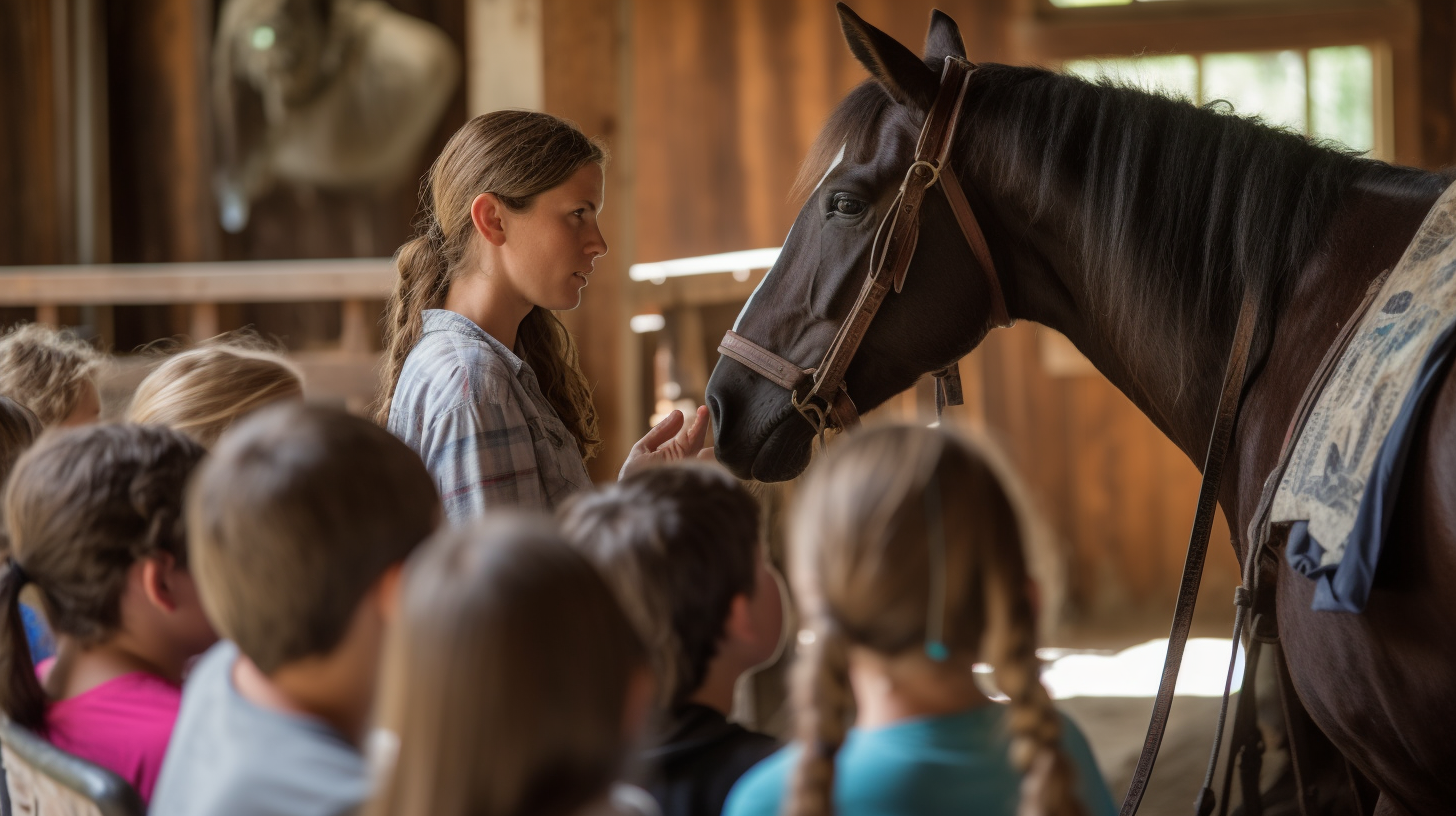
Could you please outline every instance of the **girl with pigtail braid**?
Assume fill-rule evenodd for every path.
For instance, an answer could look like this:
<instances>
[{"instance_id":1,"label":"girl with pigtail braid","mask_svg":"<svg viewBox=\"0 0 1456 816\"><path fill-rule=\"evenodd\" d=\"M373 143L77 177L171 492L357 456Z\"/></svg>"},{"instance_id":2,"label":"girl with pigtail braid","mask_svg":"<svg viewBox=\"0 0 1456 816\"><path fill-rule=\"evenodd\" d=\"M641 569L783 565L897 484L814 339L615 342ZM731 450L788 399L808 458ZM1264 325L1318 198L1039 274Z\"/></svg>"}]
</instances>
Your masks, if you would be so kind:
<instances>
[{"instance_id":1,"label":"girl with pigtail braid","mask_svg":"<svg viewBox=\"0 0 1456 816\"><path fill-rule=\"evenodd\" d=\"M609 249L597 221L604 202L606 149L568 122L544 113L504 109L474 118L453 135L426 175L421 192L421 218L416 235L396 251L397 283L386 305L384 374L375 419L418 452L438 484L448 519L458 524L506 507L549 511L591 483L584 464L603 447L590 383L580 366L575 342L555 312L577 308L597 258ZM705 407L691 424L675 410L633 447L621 469L623 476L648 463L688 458L701 453L709 424Z\"/></svg>"},{"instance_id":2,"label":"girl with pigtail braid","mask_svg":"<svg viewBox=\"0 0 1456 816\"><path fill-rule=\"evenodd\" d=\"M18 459L5 490L3 506L10 550L0 571L0 712L18 724L40 734L62 750L106 767L131 783L145 802L150 799L180 706L183 676L190 661L216 640L188 569L182 499L188 478L205 453L202 446L180 432L159 426L108 424L57 433L42 438ZM27 586L33 586L60 645L56 657L36 666L29 656L19 598Z\"/></svg>"},{"instance_id":3,"label":"girl with pigtail braid","mask_svg":"<svg viewBox=\"0 0 1456 816\"><path fill-rule=\"evenodd\" d=\"M792 700L797 741L744 775L726 802L724 816L862 816L899 813L932 816L973 813L989 816L1111 816L1116 810L1083 734L1056 711L1040 679L1036 653L1036 619L1021 523L1013 501L1011 476L984 449L946 431L915 426L880 426L850 435L809 475L793 513L790 532L790 575L796 602L808 625L800 634ZM971 667L980 661L993 665L997 687L1010 699L1005 705L992 702L979 688Z\"/></svg>"}]
</instances>

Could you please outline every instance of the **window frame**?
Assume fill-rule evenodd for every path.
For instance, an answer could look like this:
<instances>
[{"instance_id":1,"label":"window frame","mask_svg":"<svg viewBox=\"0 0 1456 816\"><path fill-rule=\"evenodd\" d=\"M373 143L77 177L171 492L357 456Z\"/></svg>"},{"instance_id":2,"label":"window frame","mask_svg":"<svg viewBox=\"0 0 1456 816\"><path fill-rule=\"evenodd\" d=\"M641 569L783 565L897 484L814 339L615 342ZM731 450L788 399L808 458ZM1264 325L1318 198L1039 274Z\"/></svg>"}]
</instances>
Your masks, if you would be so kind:
<instances>
[{"instance_id":1,"label":"window frame","mask_svg":"<svg viewBox=\"0 0 1456 816\"><path fill-rule=\"evenodd\" d=\"M1415 0L1164 0L1127 5L1059 8L1048 0L1032 0L1032 12L1016 34L1016 50L1025 61L1059 65L1069 60L1119 58L1171 54L1205 55L1210 53L1297 50L1334 46L1363 45L1372 53L1372 116L1374 120L1372 156L1401 164L1418 165L1421 159L1418 43L1419 9Z\"/></svg>"}]
</instances>

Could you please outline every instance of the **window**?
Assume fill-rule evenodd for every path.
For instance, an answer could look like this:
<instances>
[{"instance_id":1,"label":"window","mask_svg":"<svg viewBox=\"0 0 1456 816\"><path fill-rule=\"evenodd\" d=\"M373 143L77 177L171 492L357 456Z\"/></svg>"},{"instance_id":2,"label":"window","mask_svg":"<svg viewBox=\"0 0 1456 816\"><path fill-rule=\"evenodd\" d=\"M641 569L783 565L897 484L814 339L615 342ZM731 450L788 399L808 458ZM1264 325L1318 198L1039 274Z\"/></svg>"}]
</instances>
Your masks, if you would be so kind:
<instances>
[{"instance_id":1,"label":"window","mask_svg":"<svg viewBox=\"0 0 1456 816\"><path fill-rule=\"evenodd\" d=\"M1150 90L1185 98L1198 104L1225 99L1237 113L1259 115L1269 122L1315 138L1331 140L1359 152L1372 152L1376 146L1374 59L1371 49L1363 44L1294 50L1161 55L1125 58L1068 60L1063 66L1068 72L1091 78L1106 76ZM1059 4L1125 3L1129 0L1054 0ZM1140 2L1175 2L1179 0L1136 0Z\"/></svg>"}]
</instances>

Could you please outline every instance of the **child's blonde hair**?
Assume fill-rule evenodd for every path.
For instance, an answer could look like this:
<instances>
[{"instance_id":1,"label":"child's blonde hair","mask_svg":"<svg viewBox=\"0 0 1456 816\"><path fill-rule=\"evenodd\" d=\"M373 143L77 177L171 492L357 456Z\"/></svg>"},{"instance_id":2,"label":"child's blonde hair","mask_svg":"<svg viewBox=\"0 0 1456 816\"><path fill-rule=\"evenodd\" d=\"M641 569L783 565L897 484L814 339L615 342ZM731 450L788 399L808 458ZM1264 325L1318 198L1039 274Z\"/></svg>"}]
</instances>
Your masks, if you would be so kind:
<instances>
[{"instance_id":1,"label":"child's blonde hair","mask_svg":"<svg viewBox=\"0 0 1456 816\"><path fill-rule=\"evenodd\" d=\"M127 414L128 421L143 424L160 424L180 430L209 448L237 418L273 402L303 396L302 376L296 367L278 354L243 339L234 338L176 353L150 373L139 385Z\"/></svg>"},{"instance_id":2,"label":"child's blonde hair","mask_svg":"<svg viewBox=\"0 0 1456 816\"><path fill-rule=\"evenodd\" d=\"M444 531L424 547L407 565L397 618L389 634L380 697L380 722L399 737L396 763L366 816L516 816L578 813L608 793L630 752L627 702L636 676L646 676L646 657L638 637L601 575L548 525L506 513L475 526Z\"/></svg>"},{"instance_id":3,"label":"child's blonde hair","mask_svg":"<svg viewBox=\"0 0 1456 816\"><path fill-rule=\"evenodd\" d=\"M997 685L1010 699L1008 725L1013 763L1025 776L1020 813L1071 816L1085 810L1075 792L1074 770L1060 743L1061 720L1039 678L1035 615L1031 599L1022 525L1008 487L1010 476L974 444L949 432L908 425L879 426L847 437L809 477L793 514L791 530L791 575L800 610L813 637L796 662L793 687L797 737L806 746L793 784L788 814L818 816L832 813L834 758L845 737L853 699L848 680L848 649L857 645L888 657L923 651L969 670L973 660L992 663Z\"/></svg>"},{"instance_id":4,"label":"child's blonde hair","mask_svg":"<svg viewBox=\"0 0 1456 816\"><path fill-rule=\"evenodd\" d=\"M70 333L40 324L28 323L17 327L0 337L0 394L11 397L34 413L44 427L54 427L67 419L76 409L86 382L93 382L103 356L90 345Z\"/></svg>"}]
</instances>

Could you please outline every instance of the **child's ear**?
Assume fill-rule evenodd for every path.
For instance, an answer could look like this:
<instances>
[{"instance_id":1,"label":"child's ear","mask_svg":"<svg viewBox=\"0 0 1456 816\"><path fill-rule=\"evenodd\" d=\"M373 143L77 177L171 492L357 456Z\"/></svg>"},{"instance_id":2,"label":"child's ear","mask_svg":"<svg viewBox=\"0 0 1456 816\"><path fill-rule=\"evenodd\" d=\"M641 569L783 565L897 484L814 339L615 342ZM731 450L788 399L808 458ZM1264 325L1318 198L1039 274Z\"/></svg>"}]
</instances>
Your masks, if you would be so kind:
<instances>
[{"instance_id":1,"label":"child's ear","mask_svg":"<svg viewBox=\"0 0 1456 816\"><path fill-rule=\"evenodd\" d=\"M729 640L752 645L758 640L758 635L753 617L752 606L752 600L745 594L741 593L734 596L731 601L729 613L725 623L724 637Z\"/></svg>"},{"instance_id":2,"label":"child's ear","mask_svg":"<svg viewBox=\"0 0 1456 816\"><path fill-rule=\"evenodd\" d=\"M380 612L386 623L391 623L396 619L401 601L403 569L403 562L387 568L378 581L377 585Z\"/></svg>"},{"instance_id":3,"label":"child's ear","mask_svg":"<svg viewBox=\"0 0 1456 816\"><path fill-rule=\"evenodd\" d=\"M179 569L173 556L164 552L144 559L141 563L141 577L144 594L149 602L163 611L170 613L177 611L179 605L174 586L175 574Z\"/></svg>"},{"instance_id":4,"label":"child's ear","mask_svg":"<svg viewBox=\"0 0 1456 816\"><path fill-rule=\"evenodd\" d=\"M652 713L653 704L658 692L656 678L649 668L641 667L634 670L630 678L623 710L623 734L628 740L635 741L642 737Z\"/></svg>"}]
</instances>

